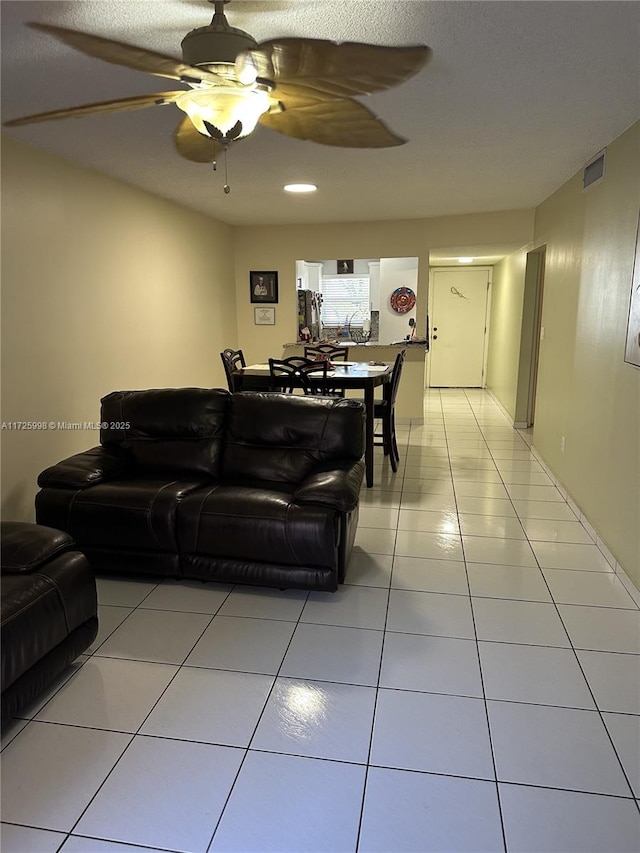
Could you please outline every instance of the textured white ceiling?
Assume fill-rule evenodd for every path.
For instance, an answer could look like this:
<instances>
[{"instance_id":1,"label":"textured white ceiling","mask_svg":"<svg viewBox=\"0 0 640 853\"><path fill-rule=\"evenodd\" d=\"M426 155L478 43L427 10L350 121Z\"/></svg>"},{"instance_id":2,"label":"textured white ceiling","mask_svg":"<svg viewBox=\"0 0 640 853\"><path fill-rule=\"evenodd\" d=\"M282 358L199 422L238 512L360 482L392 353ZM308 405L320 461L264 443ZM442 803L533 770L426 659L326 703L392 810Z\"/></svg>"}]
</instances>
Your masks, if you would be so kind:
<instances>
[{"instance_id":1,"label":"textured white ceiling","mask_svg":"<svg viewBox=\"0 0 640 853\"><path fill-rule=\"evenodd\" d=\"M62 156L232 224L306 223L413 218L533 207L555 190L592 156L640 117L640 2L544 2L485 2L374 0L235 0L225 9L230 24L248 30L259 42L275 36L301 36L394 45L424 43L433 47L434 60L415 77L397 88L365 98L367 105L395 131L410 140L402 147L380 150L348 150L294 140L263 128L229 150L230 195L223 194L223 171L182 160L173 150L172 134L183 114L173 105L126 113L43 123L4 131L24 143ZM31 2L2 0L2 120L35 112L173 88L172 82L89 58L23 26L30 19L77 28L180 57L180 40L190 29L210 23L214 8L204 0L104 2ZM320 190L310 198L283 194L284 183L314 181Z\"/></svg>"}]
</instances>

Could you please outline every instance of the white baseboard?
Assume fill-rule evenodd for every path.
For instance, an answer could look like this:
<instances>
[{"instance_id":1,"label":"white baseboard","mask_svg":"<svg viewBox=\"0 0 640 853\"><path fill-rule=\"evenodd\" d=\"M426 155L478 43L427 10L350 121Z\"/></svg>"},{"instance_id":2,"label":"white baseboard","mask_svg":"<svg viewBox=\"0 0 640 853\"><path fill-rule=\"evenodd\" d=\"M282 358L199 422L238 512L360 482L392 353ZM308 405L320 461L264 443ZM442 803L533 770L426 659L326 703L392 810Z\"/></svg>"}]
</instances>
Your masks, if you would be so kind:
<instances>
[{"instance_id":1,"label":"white baseboard","mask_svg":"<svg viewBox=\"0 0 640 853\"><path fill-rule=\"evenodd\" d=\"M511 425L515 428L526 428L527 425L514 422L512 415L508 411L492 390L487 387L486 386L485 390L491 397L498 407L508 420Z\"/></svg>"},{"instance_id":2,"label":"white baseboard","mask_svg":"<svg viewBox=\"0 0 640 853\"><path fill-rule=\"evenodd\" d=\"M636 603L640 605L640 592L624 568L616 559L604 542L595 528L572 497L564 484L549 467L531 442L531 437L522 436L529 444L533 455L559 490L585 528L613 571L618 575L621 581ZM487 391L498 407L515 429L528 429L528 425L523 422L514 422L510 414L492 391L487 387Z\"/></svg>"},{"instance_id":3,"label":"white baseboard","mask_svg":"<svg viewBox=\"0 0 640 853\"><path fill-rule=\"evenodd\" d=\"M531 445L531 452L558 489L583 525L605 559L613 571L619 578L636 603L640 605L640 591L626 571L624 567L615 557L609 549L594 526L571 495L564 484L547 464L535 446Z\"/></svg>"}]
</instances>

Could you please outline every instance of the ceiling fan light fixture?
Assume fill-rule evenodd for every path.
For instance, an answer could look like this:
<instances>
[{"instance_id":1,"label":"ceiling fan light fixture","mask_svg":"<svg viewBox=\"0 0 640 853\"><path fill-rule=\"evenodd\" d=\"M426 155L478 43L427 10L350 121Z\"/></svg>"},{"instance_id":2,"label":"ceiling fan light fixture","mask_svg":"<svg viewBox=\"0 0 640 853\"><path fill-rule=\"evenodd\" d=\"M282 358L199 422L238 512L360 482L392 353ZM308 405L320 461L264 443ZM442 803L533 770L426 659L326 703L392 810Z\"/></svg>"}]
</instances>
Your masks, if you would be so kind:
<instances>
[{"instance_id":1,"label":"ceiling fan light fixture","mask_svg":"<svg viewBox=\"0 0 640 853\"><path fill-rule=\"evenodd\" d=\"M224 137L240 121L243 128L237 138L247 137L254 129L260 117L269 110L271 100L267 91L259 88L229 87L213 87L206 89L196 89L185 92L176 99L176 105L188 115L195 128L203 135L209 136L205 124L206 122L219 129Z\"/></svg>"},{"instance_id":2,"label":"ceiling fan light fixture","mask_svg":"<svg viewBox=\"0 0 640 853\"><path fill-rule=\"evenodd\" d=\"M215 13L209 26L196 28L188 33L181 42L184 63L195 66L206 65L212 61L233 63L240 52L252 49L258 46L257 41L247 32L229 25L224 12L224 3L214 1Z\"/></svg>"},{"instance_id":3,"label":"ceiling fan light fixture","mask_svg":"<svg viewBox=\"0 0 640 853\"><path fill-rule=\"evenodd\" d=\"M234 140L249 135L259 122L264 128L297 139L335 147L376 149L402 145L407 141L393 132L354 96L367 95L394 87L418 73L433 53L426 45L389 46L280 35L259 44L249 33L229 26L223 10L228 0L209 0L216 8L210 26L194 29L182 39L183 60L127 43L83 31L37 22L28 22L28 27L48 34L64 44L92 58L186 84L192 91L176 90L51 110L3 122L11 127L30 123L140 109L174 102L185 114L173 137L177 153L191 162L215 164L217 156Z\"/></svg>"},{"instance_id":4,"label":"ceiling fan light fixture","mask_svg":"<svg viewBox=\"0 0 640 853\"><path fill-rule=\"evenodd\" d=\"M317 191L317 186L315 184L307 183L292 183L284 186L284 191L291 193L309 193Z\"/></svg>"}]
</instances>

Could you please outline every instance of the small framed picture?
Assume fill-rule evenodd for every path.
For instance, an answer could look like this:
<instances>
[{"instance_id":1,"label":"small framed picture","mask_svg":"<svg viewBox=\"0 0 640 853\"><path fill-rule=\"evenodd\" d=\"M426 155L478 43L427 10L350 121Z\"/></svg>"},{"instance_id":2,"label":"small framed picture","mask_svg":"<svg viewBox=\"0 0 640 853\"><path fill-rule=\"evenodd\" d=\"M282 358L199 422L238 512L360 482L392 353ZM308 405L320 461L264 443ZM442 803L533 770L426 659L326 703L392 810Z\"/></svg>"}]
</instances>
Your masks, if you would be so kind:
<instances>
[{"instance_id":1,"label":"small framed picture","mask_svg":"<svg viewBox=\"0 0 640 853\"><path fill-rule=\"evenodd\" d=\"M250 271L250 299L252 303L278 303L278 275L277 271Z\"/></svg>"},{"instance_id":2,"label":"small framed picture","mask_svg":"<svg viewBox=\"0 0 640 853\"><path fill-rule=\"evenodd\" d=\"M254 325L275 325L275 308L263 307L256 307L254 310Z\"/></svg>"},{"instance_id":3,"label":"small framed picture","mask_svg":"<svg viewBox=\"0 0 640 853\"><path fill-rule=\"evenodd\" d=\"M353 259L338 259L336 263L337 263L337 274L353 274L354 270L354 263Z\"/></svg>"}]
</instances>

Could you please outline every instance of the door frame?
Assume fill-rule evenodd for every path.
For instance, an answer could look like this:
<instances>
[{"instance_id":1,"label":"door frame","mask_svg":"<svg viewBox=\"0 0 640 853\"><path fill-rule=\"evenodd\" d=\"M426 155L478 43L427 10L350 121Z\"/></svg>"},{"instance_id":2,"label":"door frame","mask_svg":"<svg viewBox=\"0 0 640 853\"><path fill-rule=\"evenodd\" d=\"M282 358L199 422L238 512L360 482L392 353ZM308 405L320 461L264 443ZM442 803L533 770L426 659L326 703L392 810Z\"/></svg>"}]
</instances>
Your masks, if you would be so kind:
<instances>
[{"instance_id":1,"label":"door frame","mask_svg":"<svg viewBox=\"0 0 640 853\"><path fill-rule=\"evenodd\" d=\"M463 273L468 270L479 271L486 271L488 275L488 285L486 297L485 329L484 333L482 379L482 388L486 388L490 326L493 266L488 265L471 264L465 265L430 266L429 271L428 298L428 327L426 331L428 344L426 378L426 387L431 388L431 360L429 356L431 349L431 340L433 316L434 273L438 271Z\"/></svg>"},{"instance_id":2,"label":"door frame","mask_svg":"<svg viewBox=\"0 0 640 853\"><path fill-rule=\"evenodd\" d=\"M533 262L534 256L536 265L535 278L528 281L525 271L525 291L530 287L530 292L525 292L525 301L530 300L533 308L527 321L523 322L521 341L530 340L528 347L529 353L523 353L521 347L521 362L526 355L524 373L518 377L515 426L529 428L534 425L542 324L542 308L544 296L544 286L546 255L546 245L544 244L526 252L526 264ZM519 397L520 393L526 394L524 416L518 411Z\"/></svg>"}]
</instances>

